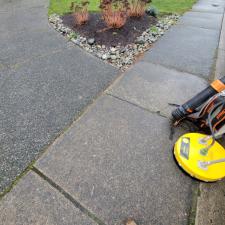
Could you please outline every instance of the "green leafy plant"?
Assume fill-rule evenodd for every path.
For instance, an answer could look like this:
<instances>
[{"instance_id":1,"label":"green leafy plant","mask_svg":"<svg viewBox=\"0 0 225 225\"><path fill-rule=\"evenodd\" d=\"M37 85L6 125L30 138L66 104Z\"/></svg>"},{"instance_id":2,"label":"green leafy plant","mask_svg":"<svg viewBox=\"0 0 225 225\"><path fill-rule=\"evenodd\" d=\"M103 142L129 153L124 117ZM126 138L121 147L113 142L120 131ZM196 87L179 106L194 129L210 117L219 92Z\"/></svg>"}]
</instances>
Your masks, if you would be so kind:
<instances>
[{"instance_id":1,"label":"green leafy plant","mask_svg":"<svg viewBox=\"0 0 225 225\"><path fill-rule=\"evenodd\" d=\"M145 13L146 7L150 2L151 4L151 0L131 0L130 3L129 16L134 17L140 17L144 15Z\"/></svg>"},{"instance_id":2,"label":"green leafy plant","mask_svg":"<svg viewBox=\"0 0 225 225\"><path fill-rule=\"evenodd\" d=\"M70 8L74 13L74 16L76 24L81 25L85 24L88 21L89 17L88 9L89 1L83 0L79 2L72 2Z\"/></svg>"},{"instance_id":3,"label":"green leafy plant","mask_svg":"<svg viewBox=\"0 0 225 225\"><path fill-rule=\"evenodd\" d=\"M151 32L156 33L158 32L158 28L156 26L152 26L150 29Z\"/></svg>"},{"instance_id":4,"label":"green leafy plant","mask_svg":"<svg viewBox=\"0 0 225 225\"><path fill-rule=\"evenodd\" d=\"M71 40L72 39L76 39L77 38L77 34L75 32L71 32L73 33L70 33L68 38Z\"/></svg>"},{"instance_id":5,"label":"green leafy plant","mask_svg":"<svg viewBox=\"0 0 225 225\"><path fill-rule=\"evenodd\" d=\"M128 18L129 4L128 0L101 0L100 4L100 8L102 12L102 16L104 20L108 27L109 28L120 28L125 25L127 18Z\"/></svg>"}]
</instances>

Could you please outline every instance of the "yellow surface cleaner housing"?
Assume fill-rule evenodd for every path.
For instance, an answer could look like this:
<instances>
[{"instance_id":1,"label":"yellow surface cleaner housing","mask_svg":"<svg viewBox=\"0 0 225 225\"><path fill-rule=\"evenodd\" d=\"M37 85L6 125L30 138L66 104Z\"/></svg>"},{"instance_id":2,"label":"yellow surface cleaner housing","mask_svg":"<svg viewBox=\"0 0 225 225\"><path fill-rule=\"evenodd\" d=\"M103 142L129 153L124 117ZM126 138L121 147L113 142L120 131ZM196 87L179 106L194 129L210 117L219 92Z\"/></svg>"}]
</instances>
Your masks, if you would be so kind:
<instances>
[{"instance_id":1,"label":"yellow surface cleaner housing","mask_svg":"<svg viewBox=\"0 0 225 225\"><path fill-rule=\"evenodd\" d=\"M204 134L196 133L187 133L180 137L177 141L174 146L174 154L177 161L181 168L193 177L206 182L211 182L219 180L225 177L225 149L216 141L211 145L213 140L211 136L208 136Z\"/></svg>"}]
</instances>

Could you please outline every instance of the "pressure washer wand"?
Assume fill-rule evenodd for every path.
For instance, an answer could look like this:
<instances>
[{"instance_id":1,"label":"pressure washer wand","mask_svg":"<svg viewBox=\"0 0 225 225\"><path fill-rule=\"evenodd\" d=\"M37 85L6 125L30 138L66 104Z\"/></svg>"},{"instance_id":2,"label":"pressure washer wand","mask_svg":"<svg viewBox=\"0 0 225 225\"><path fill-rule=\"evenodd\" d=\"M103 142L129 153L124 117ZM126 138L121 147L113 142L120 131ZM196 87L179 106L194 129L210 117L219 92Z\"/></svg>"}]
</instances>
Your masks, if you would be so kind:
<instances>
[{"instance_id":1,"label":"pressure washer wand","mask_svg":"<svg viewBox=\"0 0 225 225\"><path fill-rule=\"evenodd\" d=\"M225 90L225 76L220 79L214 81L206 88L191 99L182 105L180 106L175 110L172 113L173 118L177 121L179 121L183 119L194 112L200 106L206 101L213 96L218 93L224 90Z\"/></svg>"}]
</instances>

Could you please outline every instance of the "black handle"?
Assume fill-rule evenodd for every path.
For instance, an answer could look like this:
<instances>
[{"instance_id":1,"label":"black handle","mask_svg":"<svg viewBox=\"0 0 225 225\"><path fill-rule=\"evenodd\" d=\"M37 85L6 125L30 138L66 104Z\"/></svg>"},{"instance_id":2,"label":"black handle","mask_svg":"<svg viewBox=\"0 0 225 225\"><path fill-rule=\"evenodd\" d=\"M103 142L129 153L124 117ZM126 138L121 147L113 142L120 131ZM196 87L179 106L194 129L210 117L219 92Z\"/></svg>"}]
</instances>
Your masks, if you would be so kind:
<instances>
[{"instance_id":1,"label":"black handle","mask_svg":"<svg viewBox=\"0 0 225 225\"><path fill-rule=\"evenodd\" d=\"M179 120L184 118L188 115L192 113L197 108L207 100L217 93L224 89L225 89L225 76L218 80L214 81L211 85L206 88L195 96L181 106L180 106L175 110L172 113L172 115L175 120Z\"/></svg>"}]
</instances>

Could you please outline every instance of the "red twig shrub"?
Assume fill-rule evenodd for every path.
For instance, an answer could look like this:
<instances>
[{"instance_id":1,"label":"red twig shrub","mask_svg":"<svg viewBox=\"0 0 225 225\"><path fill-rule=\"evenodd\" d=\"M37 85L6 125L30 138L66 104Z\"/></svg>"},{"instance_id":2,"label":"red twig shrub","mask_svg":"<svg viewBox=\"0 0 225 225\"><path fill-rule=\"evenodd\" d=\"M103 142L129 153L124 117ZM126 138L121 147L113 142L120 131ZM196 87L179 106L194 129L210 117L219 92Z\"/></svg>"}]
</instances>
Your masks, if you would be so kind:
<instances>
[{"instance_id":1,"label":"red twig shrub","mask_svg":"<svg viewBox=\"0 0 225 225\"><path fill-rule=\"evenodd\" d=\"M81 25L85 24L88 21L89 17L88 9L89 1L83 0L80 2L73 2L71 3L71 7L70 7L74 12L74 16L76 24Z\"/></svg>"},{"instance_id":2,"label":"red twig shrub","mask_svg":"<svg viewBox=\"0 0 225 225\"><path fill-rule=\"evenodd\" d=\"M147 5L148 4L152 1L150 0L131 0L130 3L129 12L129 16L134 17L140 17L144 15L145 14L145 10Z\"/></svg>"},{"instance_id":3,"label":"red twig shrub","mask_svg":"<svg viewBox=\"0 0 225 225\"><path fill-rule=\"evenodd\" d=\"M102 16L105 22L109 28L121 28L126 22L128 16L129 6L128 0L101 0L100 7L100 8L102 11Z\"/></svg>"}]
</instances>

